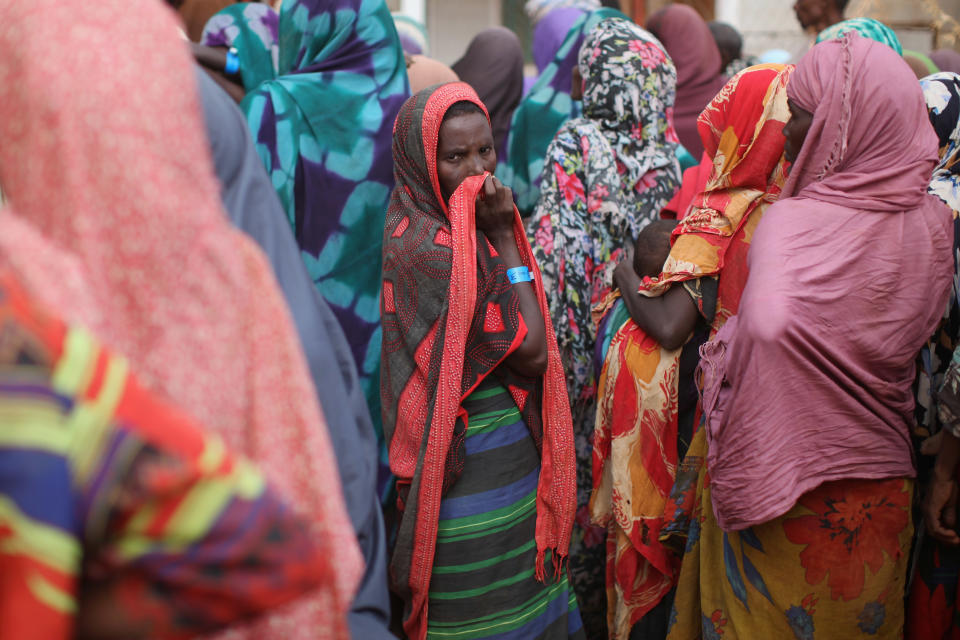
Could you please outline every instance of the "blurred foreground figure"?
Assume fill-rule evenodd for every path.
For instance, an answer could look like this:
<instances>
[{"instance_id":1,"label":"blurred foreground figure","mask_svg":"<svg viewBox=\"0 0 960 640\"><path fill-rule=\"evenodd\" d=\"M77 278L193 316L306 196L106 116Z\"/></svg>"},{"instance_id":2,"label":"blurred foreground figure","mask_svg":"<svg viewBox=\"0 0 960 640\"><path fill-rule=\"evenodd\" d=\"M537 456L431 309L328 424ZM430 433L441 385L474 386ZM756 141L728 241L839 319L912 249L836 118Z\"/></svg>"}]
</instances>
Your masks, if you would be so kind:
<instances>
[{"instance_id":1,"label":"blurred foreground figure","mask_svg":"<svg viewBox=\"0 0 960 640\"><path fill-rule=\"evenodd\" d=\"M224 217L200 120L192 65L170 10L158 2L128 3L39 0L29 3L0 3L0 138L0 184L12 208L0 217L0 264L10 269L31 297L56 310L71 324L82 324L128 359L145 386L176 405L226 441L230 447L254 459L277 490L311 525L313 539L325 563L320 589L251 633L256 638L347 637L346 614L363 567L343 502L331 445L287 307L262 253ZM149 82L143 82L144 60L155 66Z\"/></svg>"}]
</instances>

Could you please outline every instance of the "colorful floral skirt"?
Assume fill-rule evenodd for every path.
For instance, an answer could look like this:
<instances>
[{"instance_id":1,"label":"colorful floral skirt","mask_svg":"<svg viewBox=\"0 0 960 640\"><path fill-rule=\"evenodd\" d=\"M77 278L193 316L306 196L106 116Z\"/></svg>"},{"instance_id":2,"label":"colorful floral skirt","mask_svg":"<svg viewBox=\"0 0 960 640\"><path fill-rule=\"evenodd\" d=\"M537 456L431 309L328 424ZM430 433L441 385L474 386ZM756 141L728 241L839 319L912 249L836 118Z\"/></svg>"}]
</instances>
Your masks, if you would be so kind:
<instances>
[{"instance_id":1,"label":"colorful floral skirt","mask_svg":"<svg viewBox=\"0 0 960 640\"><path fill-rule=\"evenodd\" d=\"M791 639L806 640L902 637L904 622L903 596L913 528L911 520L912 480L900 478L885 480L843 480L824 484L802 496L790 511L774 520L737 532L724 532L718 527L712 508L708 473L705 466L706 442L702 429L695 438L680 473L690 474L699 467L695 480L678 478L675 498L680 507L675 523L686 521L689 528L668 638L672 640L715 639Z\"/></svg>"}]
</instances>

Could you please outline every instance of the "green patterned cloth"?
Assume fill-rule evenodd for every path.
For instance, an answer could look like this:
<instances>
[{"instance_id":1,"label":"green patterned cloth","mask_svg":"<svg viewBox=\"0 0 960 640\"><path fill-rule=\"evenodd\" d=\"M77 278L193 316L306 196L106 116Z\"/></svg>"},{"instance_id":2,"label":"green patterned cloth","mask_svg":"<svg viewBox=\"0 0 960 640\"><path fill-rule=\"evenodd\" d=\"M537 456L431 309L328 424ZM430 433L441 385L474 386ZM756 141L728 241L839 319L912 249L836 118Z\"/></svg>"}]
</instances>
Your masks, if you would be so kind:
<instances>
[{"instance_id":1,"label":"green patterned cloth","mask_svg":"<svg viewBox=\"0 0 960 640\"><path fill-rule=\"evenodd\" d=\"M844 34L850 31L855 31L865 37L889 46L900 55L904 53L901 43L892 29L883 23L871 18L858 17L849 19L835 24L825 29L818 34L816 41L817 43L827 40L840 38Z\"/></svg>"}]
</instances>

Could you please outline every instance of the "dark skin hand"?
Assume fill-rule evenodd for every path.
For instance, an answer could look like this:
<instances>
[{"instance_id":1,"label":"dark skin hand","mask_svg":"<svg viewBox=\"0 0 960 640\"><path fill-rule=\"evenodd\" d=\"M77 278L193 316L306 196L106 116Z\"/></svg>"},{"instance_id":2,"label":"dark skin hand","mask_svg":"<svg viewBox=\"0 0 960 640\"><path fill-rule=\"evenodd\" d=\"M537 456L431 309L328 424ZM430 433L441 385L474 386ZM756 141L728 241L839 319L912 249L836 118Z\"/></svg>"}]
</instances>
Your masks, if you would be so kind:
<instances>
[{"instance_id":1,"label":"dark skin hand","mask_svg":"<svg viewBox=\"0 0 960 640\"><path fill-rule=\"evenodd\" d=\"M923 505L923 513L928 532L940 542L951 545L960 545L960 537L955 529L957 522L957 489L956 474L960 458L960 439L944 430L940 448Z\"/></svg>"},{"instance_id":2,"label":"dark skin hand","mask_svg":"<svg viewBox=\"0 0 960 640\"><path fill-rule=\"evenodd\" d=\"M446 119L440 127L437 150L437 168L442 196L447 200L466 177L491 173L496 169L496 157L492 131L486 117L480 113L469 113ZM485 181L476 201L476 228L484 233L508 269L523 266L514 232L515 209L511 190L491 175ZM505 359L505 364L516 373L528 377L537 377L545 373L547 366L546 332L535 289L530 281L511 285L518 296L521 315L527 328L527 334L518 348Z\"/></svg>"},{"instance_id":3,"label":"dark skin hand","mask_svg":"<svg viewBox=\"0 0 960 640\"><path fill-rule=\"evenodd\" d=\"M241 102L245 96L245 92L242 82L241 74L228 75L223 71L226 65L227 49L220 47L210 47L191 42L190 47L195 60L237 103Z\"/></svg>"},{"instance_id":4,"label":"dark skin hand","mask_svg":"<svg viewBox=\"0 0 960 640\"><path fill-rule=\"evenodd\" d=\"M570 95L571 99L577 101L582 100L583 88L583 79L578 65L574 65L572 69L571 88Z\"/></svg>"},{"instance_id":5,"label":"dark skin hand","mask_svg":"<svg viewBox=\"0 0 960 640\"><path fill-rule=\"evenodd\" d=\"M786 160L792 163L795 161L801 150L806 137L813 120L813 114L805 110L792 100L788 98L788 106L791 116L783 128L782 133L785 138L784 151L784 155Z\"/></svg>"},{"instance_id":6,"label":"dark skin hand","mask_svg":"<svg viewBox=\"0 0 960 640\"><path fill-rule=\"evenodd\" d=\"M662 295L657 297L646 297L637 292L642 280L633 269L633 255L632 248L614 270L614 283L618 288L633 321L664 348L670 350L680 348L686 342L693 331L700 316L699 311L692 297L680 286L672 287Z\"/></svg>"}]
</instances>

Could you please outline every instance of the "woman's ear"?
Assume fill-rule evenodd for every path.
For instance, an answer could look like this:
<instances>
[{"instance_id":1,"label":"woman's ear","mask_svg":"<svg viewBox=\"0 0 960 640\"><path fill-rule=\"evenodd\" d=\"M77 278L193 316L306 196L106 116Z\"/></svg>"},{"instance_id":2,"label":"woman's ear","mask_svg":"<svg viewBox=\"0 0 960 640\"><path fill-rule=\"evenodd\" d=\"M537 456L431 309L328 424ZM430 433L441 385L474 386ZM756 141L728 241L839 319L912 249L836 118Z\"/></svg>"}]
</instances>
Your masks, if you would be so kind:
<instances>
[{"instance_id":1,"label":"woman's ear","mask_svg":"<svg viewBox=\"0 0 960 640\"><path fill-rule=\"evenodd\" d=\"M578 64L572 67L571 80L571 88L570 95L572 100L581 100L583 93L583 81Z\"/></svg>"}]
</instances>

